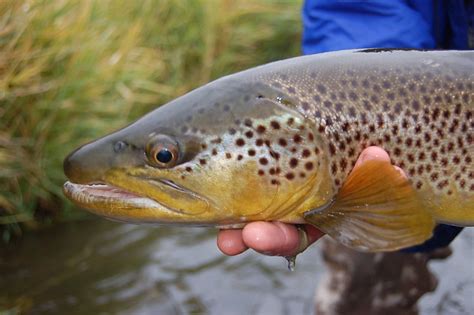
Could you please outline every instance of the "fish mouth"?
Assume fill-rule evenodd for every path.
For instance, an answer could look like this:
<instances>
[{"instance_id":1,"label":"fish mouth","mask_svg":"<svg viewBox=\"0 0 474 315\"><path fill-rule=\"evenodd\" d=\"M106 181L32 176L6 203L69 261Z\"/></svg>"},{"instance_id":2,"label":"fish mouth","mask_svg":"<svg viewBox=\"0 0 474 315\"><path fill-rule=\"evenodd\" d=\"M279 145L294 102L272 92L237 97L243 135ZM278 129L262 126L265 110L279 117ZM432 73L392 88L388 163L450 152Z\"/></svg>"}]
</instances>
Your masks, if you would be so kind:
<instances>
[{"instance_id":1,"label":"fish mouth","mask_svg":"<svg viewBox=\"0 0 474 315\"><path fill-rule=\"evenodd\" d=\"M74 201L84 205L91 204L101 203L105 202L110 204L119 201L123 204L128 204L135 207L160 208L164 206L150 198L144 197L118 187L104 183L79 184L68 181L63 185L65 195Z\"/></svg>"},{"instance_id":2,"label":"fish mouth","mask_svg":"<svg viewBox=\"0 0 474 315\"><path fill-rule=\"evenodd\" d=\"M111 219L125 222L138 223L164 223L187 222L193 213L189 213L181 209L174 208L148 196L141 195L137 192L113 185L109 183L99 182L84 184L74 183L68 180L63 187L64 194L72 201L79 206L86 209L95 214ZM190 191L169 180L161 179L154 181L154 186L158 185L162 189L169 191L173 191L177 194L182 195L189 195Z\"/></svg>"}]
</instances>

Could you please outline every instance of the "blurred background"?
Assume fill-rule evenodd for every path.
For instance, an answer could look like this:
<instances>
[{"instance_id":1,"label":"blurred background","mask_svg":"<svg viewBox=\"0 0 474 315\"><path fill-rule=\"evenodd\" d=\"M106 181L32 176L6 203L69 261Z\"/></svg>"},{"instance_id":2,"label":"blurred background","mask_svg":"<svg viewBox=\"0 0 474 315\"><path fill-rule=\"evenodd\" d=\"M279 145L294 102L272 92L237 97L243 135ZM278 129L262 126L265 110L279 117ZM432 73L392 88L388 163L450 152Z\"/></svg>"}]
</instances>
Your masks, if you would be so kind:
<instances>
[{"instance_id":1,"label":"blurred background","mask_svg":"<svg viewBox=\"0 0 474 315\"><path fill-rule=\"evenodd\" d=\"M157 1L99 0L0 0L0 222L1 236L5 242L26 228L34 228L51 222L75 219L83 214L74 210L62 194L61 187L65 179L62 169L62 161L67 154L79 145L119 128L160 105L215 78L270 61L298 55L300 47L300 3L296 1L281 1L271 0L249 1L213 0L207 1L163 0Z\"/></svg>"},{"instance_id":2,"label":"blurred background","mask_svg":"<svg viewBox=\"0 0 474 315\"><path fill-rule=\"evenodd\" d=\"M63 175L62 160L75 147L125 125L143 114L192 89L221 76L271 61L299 55L301 42L301 1L283 0L162 0L158 1L98 0L0 0L0 314L307 314L312 312L314 289L324 273L318 245L314 246L298 258L296 273L287 272L284 259L265 257L250 252L234 258L224 257L215 247L215 231L211 229L148 227L119 224L88 216L85 212L73 208L62 194ZM446 266L454 270L443 278L436 293L423 299L421 308L424 314L462 314L473 307L466 297L473 295L474 272L466 261L466 252L472 257L472 231L466 231L454 242L455 252L448 262L432 266L439 275Z\"/></svg>"}]
</instances>

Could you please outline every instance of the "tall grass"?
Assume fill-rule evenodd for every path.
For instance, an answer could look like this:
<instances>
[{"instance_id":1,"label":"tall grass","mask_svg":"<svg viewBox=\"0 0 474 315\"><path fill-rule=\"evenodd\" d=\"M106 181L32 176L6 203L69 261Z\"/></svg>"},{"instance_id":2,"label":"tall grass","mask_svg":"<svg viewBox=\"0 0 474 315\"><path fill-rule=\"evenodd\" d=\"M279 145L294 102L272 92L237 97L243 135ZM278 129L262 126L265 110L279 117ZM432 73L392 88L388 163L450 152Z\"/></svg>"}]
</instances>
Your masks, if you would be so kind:
<instances>
[{"instance_id":1,"label":"tall grass","mask_svg":"<svg viewBox=\"0 0 474 315\"><path fill-rule=\"evenodd\" d=\"M64 179L62 161L66 154L77 146L126 124L144 113L193 88L220 76L270 61L299 54L300 32L300 2L269 0L146 0L140 1L116 0L0 0L0 224L3 228L3 239L20 232L22 226L35 227L41 222L74 217L76 213L62 195L61 189Z\"/></svg>"}]
</instances>

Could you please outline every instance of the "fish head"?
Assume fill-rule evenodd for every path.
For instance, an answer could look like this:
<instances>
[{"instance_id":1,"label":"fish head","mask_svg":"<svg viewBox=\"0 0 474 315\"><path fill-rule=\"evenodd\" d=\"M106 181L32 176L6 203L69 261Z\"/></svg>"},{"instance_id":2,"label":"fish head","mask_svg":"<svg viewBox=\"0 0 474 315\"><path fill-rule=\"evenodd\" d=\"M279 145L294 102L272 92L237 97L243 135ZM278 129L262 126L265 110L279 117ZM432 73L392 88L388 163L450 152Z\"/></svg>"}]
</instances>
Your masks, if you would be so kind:
<instances>
[{"instance_id":1,"label":"fish head","mask_svg":"<svg viewBox=\"0 0 474 315\"><path fill-rule=\"evenodd\" d=\"M166 223L204 225L235 225L257 220L277 220L302 223L302 211L309 209L310 198L322 179L318 175L321 163L317 135L313 133L314 127L296 108L296 100L267 84L243 78L228 77L213 82L164 105L123 129L81 147L69 155L64 162L65 173L70 181L65 183L64 192L73 202L102 216L121 221L140 223Z\"/></svg>"}]
</instances>

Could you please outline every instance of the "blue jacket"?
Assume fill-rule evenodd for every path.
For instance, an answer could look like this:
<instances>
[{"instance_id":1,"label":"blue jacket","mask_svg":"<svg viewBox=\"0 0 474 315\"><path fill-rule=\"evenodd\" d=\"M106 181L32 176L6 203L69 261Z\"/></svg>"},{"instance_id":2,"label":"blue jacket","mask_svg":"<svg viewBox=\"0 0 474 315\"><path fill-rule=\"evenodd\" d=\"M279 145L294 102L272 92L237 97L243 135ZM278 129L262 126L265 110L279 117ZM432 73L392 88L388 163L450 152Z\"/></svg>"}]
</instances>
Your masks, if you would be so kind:
<instances>
[{"instance_id":1,"label":"blue jacket","mask_svg":"<svg viewBox=\"0 0 474 315\"><path fill-rule=\"evenodd\" d=\"M464 0L369 0L362 1L352 0L306 0L303 9L303 54L311 54L336 50L360 48L407 48L430 49L454 49L461 50L474 48L474 1ZM438 225L434 231L433 237L421 245L404 250L410 252L430 251L436 248L446 246L458 235L462 228L448 225Z\"/></svg>"},{"instance_id":2,"label":"blue jacket","mask_svg":"<svg viewBox=\"0 0 474 315\"><path fill-rule=\"evenodd\" d=\"M385 48L456 49L460 50L474 48L474 1L462 0L369 0L362 1L351 0L306 0L303 9L303 53L307 54L344 49L380 47ZM469 42L469 31L471 37Z\"/></svg>"}]
</instances>

